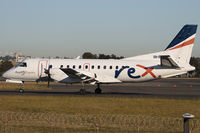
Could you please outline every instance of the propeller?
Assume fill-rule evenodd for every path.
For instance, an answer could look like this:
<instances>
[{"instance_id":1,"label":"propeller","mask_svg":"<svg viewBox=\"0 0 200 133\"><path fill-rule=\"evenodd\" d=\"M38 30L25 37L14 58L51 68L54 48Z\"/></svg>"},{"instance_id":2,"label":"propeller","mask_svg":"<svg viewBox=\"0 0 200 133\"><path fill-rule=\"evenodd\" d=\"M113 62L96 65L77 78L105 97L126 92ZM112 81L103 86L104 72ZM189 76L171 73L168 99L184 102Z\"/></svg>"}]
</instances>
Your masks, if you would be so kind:
<instances>
[{"instance_id":1,"label":"propeller","mask_svg":"<svg viewBox=\"0 0 200 133\"><path fill-rule=\"evenodd\" d=\"M50 69L52 68L52 65L50 65L49 64L48 69L44 69L44 73L48 75L47 78L48 76L48 87L49 87L51 79Z\"/></svg>"}]
</instances>

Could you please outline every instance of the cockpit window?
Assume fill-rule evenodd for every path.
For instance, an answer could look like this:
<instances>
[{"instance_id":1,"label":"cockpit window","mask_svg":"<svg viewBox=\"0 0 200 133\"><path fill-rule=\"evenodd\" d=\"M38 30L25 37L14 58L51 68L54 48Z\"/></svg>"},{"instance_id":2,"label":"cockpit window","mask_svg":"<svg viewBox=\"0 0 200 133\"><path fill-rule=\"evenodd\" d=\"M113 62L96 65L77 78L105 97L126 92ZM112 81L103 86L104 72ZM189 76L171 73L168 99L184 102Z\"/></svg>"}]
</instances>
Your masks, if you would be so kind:
<instances>
[{"instance_id":1,"label":"cockpit window","mask_svg":"<svg viewBox=\"0 0 200 133\"><path fill-rule=\"evenodd\" d=\"M25 62L21 62L17 64L16 67L27 67L27 63Z\"/></svg>"}]
</instances>

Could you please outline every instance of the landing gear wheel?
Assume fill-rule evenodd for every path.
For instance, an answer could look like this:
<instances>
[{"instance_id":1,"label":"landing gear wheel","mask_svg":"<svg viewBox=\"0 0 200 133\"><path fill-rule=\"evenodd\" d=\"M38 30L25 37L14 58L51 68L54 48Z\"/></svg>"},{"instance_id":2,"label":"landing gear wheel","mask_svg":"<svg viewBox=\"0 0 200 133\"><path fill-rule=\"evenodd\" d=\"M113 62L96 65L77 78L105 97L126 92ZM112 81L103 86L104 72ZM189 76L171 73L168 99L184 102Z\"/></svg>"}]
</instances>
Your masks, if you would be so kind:
<instances>
[{"instance_id":1,"label":"landing gear wheel","mask_svg":"<svg viewBox=\"0 0 200 133\"><path fill-rule=\"evenodd\" d=\"M24 91L24 89L19 89L19 93L23 93Z\"/></svg>"},{"instance_id":2,"label":"landing gear wheel","mask_svg":"<svg viewBox=\"0 0 200 133\"><path fill-rule=\"evenodd\" d=\"M103 91L99 88L98 88L96 89L95 90L95 94L101 94L102 92Z\"/></svg>"},{"instance_id":3,"label":"landing gear wheel","mask_svg":"<svg viewBox=\"0 0 200 133\"><path fill-rule=\"evenodd\" d=\"M23 93L24 91L24 81L22 81L21 87L19 89L19 93Z\"/></svg>"},{"instance_id":4,"label":"landing gear wheel","mask_svg":"<svg viewBox=\"0 0 200 133\"><path fill-rule=\"evenodd\" d=\"M81 95L85 95L85 89L80 89L80 93Z\"/></svg>"}]
</instances>

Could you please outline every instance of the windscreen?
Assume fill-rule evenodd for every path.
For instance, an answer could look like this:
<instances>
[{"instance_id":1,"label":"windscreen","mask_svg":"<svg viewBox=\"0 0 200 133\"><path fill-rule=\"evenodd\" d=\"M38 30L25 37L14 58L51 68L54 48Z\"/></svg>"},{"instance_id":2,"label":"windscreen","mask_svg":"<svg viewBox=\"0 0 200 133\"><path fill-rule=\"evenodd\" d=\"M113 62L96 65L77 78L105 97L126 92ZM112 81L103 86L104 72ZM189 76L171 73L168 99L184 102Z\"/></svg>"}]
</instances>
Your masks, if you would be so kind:
<instances>
[{"instance_id":1,"label":"windscreen","mask_svg":"<svg viewBox=\"0 0 200 133\"><path fill-rule=\"evenodd\" d=\"M27 67L27 63L25 62L21 62L17 64L16 67Z\"/></svg>"}]
</instances>

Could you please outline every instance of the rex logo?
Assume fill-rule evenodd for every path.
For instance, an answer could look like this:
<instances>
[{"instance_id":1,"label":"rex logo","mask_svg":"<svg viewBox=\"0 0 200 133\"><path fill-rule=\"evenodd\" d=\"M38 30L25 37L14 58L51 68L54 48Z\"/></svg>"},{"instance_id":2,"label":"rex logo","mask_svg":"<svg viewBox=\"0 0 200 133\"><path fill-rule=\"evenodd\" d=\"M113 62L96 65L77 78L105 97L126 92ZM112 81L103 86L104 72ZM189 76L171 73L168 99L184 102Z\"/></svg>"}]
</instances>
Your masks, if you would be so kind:
<instances>
[{"instance_id":1,"label":"rex logo","mask_svg":"<svg viewBox=\"0 0 200 133\"><path fill-rule=\"evenodd\" d=\"M131 67L131 68L128 66L122 66L122 68L118 70L115 71L115 78L118 78L121 72L125 70L125 69L129 69L127 71L127 75L131 78L136 79L141 77L145 77L148 73L149 74L153 77L156 78L155 74L152 72L154 68L148 68L144 66L138 64L138 65L135 66L142 68L146 70L142 75L133 75L135 72L135 68Z\"/></svg>"},{"instance_id":2,"label":"rex logo","mask_svg":"<svg viewBox=\"0 0 200 133\"><path fill-rule=\"evenodd\" d=\"M142 76L143 77L147 75L148 74L149 74L153 77L156 78L155 74L152 72L154 68L148 68L144 66L137 64L139 65L135 65L142 68L146 70L147 71L143 73Z\"/></svg>"}]
</instances>

